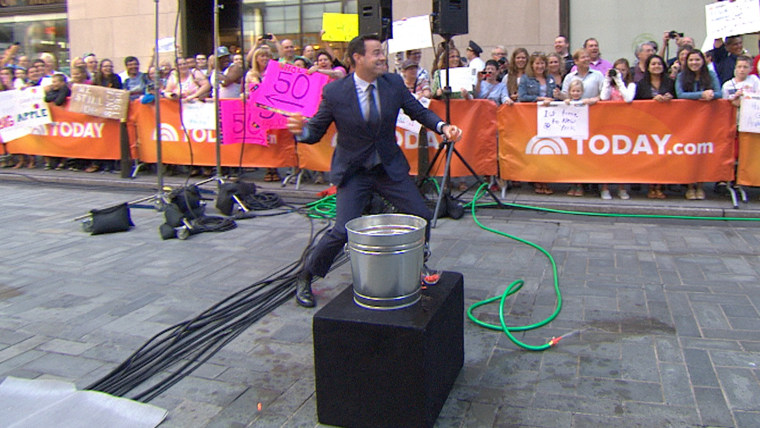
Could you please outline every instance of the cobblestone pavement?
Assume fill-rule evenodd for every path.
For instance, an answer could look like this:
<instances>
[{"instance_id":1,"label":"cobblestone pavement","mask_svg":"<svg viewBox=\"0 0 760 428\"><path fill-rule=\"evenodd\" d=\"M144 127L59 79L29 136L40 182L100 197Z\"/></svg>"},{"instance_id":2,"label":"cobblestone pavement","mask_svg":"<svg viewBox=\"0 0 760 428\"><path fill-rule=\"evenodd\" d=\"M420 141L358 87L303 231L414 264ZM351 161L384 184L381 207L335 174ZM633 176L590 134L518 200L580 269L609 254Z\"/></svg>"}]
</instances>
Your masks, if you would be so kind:
<instances>
[{"instance_id":1,"label":"cobblestone pavement","mask_svg":"<svg viewBox=\"0 0 760 428\"><path fill-rule=\"evenodd\" d=\"M482 209L478 216L485 225L543 245L557 261L563 298L563 312L548 326L518 336L533 345L570 332L554 349L540 353L519 350L503 335L465 322L465 365L436 423L441 427L533 426L760 427L760 224L753 222L575 217L527 211ZM308 240L309 220L297 214L240 221L233 232L200 234L185 241L160 239L158 229L163 215L149 209L131 209L136 228L126 233L89 236L71 219L88 211L151 195L142 189L11 181L0 177L0 231L0 377L65 379L84 387L107 373L155 333L190 317L297 258ZM170 411L165 427L317 426L310 317L315 313L288 302L254 325L194 373L151 402ZM464 273L466 305L500 293L513 279L524 278L527 284L506 306L510 324L531 323L550 315L555 303L550 264L536 249L483 231L467 216L460 220L441 219L433 233L434 266ZM320 308L352 282L348 264L315 284ZM494 307L478 311L486 321L497 320ZM722 206L694 205L693 211L728 208L724 199ZM752 216L752 207L739 211Z\"/></svg>"}]
</instances>

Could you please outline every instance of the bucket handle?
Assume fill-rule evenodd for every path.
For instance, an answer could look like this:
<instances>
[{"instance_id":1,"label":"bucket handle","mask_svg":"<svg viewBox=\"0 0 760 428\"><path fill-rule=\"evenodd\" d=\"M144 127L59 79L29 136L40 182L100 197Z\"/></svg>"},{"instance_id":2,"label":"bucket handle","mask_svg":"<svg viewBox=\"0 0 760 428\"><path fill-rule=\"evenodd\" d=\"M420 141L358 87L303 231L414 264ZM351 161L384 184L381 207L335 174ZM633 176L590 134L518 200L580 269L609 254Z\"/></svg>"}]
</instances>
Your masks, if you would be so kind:
<instances>
[{"instance_id":1,"label":"bucket handle","mask_svg":"<svg viewBox=\"0 0 760 428\"><path fill-rule=\"evenodd\" d=\"M343 247L343 251L345 255L349 260L350 258L350 251L348 242L346 242Z\"/></svg>"}]
</instances>

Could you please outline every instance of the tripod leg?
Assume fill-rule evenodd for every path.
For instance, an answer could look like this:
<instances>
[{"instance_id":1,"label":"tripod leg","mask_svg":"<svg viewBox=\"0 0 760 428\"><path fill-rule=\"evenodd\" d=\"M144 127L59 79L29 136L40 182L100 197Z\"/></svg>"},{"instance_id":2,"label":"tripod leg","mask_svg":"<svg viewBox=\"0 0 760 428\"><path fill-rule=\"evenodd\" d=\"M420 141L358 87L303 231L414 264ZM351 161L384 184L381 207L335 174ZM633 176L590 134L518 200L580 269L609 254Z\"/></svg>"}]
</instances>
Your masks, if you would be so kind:
<instances>
[{"instance_id":1,"label":"tripod leg","mask_svg":"<svg viewBox=\"0 0 760 428\"><path fill-rule=\"evenodd\" d=\"M441 188L436 204L435 210L432 217L431 222L431 228L435 228L437 223L438 214L444 195L448 194L449 190L446 184L449 178L452 153L454 152L454 147L453 143L449 142L444 142L445 145L447 145L447 152L445 165L443 179L444 184ZM439 154L437 152L436 156Z\"/></svg>"},{"instance_id":2,"label":"tripod leg","mask_svg":"<svg viewBox=\"0 0 760 428\"><path fill-rule=\"evenodd\" d=\"M485 181L480 177L463 157L456 149L452 147L453 152L457 157L464 165L470 172L472 177L476 179L479 185L485 184ZM503 206L502 202L499 199L490 189L487 185L486 187L486 191L492 199L496 202L499 207ZM451 160L447 158L447 170L448 168L448 164Z\"/></svg>"}]
</instances>

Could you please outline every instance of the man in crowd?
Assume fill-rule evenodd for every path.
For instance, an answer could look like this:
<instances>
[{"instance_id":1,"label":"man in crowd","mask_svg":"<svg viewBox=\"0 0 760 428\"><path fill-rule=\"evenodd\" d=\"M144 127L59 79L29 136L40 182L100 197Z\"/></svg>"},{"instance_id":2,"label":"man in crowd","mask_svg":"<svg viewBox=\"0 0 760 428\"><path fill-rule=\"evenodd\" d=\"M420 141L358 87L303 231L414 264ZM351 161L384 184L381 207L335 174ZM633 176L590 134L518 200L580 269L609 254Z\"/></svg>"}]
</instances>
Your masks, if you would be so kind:
<instances>
[{"instance_id":1,"label":"man in crowd","mask_svg":"<svg viewBox=\"0 0 760 428\"><path fill-rule=\"evenodd\" d=\"M480 55L483 51L481 47L476 43L474 41L470 40L465 52L466 57L468 61L468 67L475 70L475 73L482 71L484 69L485 65L484 61L480 57Z\"/></svg>"},{"instance_id":2,"label":"man in crowd","mask_svg":"<svg viewBox=\"0 0 760 428\"><path fill-rule=\"evenodd\" d=\"M738 56L743 55L744 50L743 45L743 41L741 36L732 36L725 39L715 39L714 44L714 49L708 52L712 54L713 63L717 74L721 83L721 85L732 78L736 64L736 60Z\"/></svg>"},{"instance_id":3,"label":"man in crowd","mask_svg":"<svg viewBox=\"0 0 760 428\"><path fill-rule=\"evenodd\" d=\"M221 72L215 70L214 77L219 79L220 88L219 93L219 98L239 98L241 91L241 85L244 72L241 66L232 62L231 56L228 48L224 46L220 46L217 52L218 60ZM213 80L212 81L212 87L215 87Z\"/></svg>"},{"instance_id":4,"label":"man in crowd","mask_svg":"<svg viewBox=\"0 0 760 428\"><path fill-rule=\"evenodd\" d=\"M125 76L122 80L123 85L123 89L129 91L130 95L130 100L135 100L147 93L152 83L147 75L139 71L139 60L133 56L126 57L124 62L125 66Z\"/></svg>"},{"instance_id":5,"label":"man in crowd","mask_svg":"<svg viewBox=\"0 0 760 428\"><path fill-rule=\"evenodd\" d=\"M612 64L608 61L602 58L601 57L599 45L598 41L594 38L588 38L584 43L584 49L586 49L589 55L590 61L589 65L591 69L599 71L603 76L612 68Z\"/></svg>"},{"instance_id":6,"label":"man in crowd","mask_svg":"<svg viewBox=\"0 0 760 428\"><path fill-rule=\"evenodd\" d=\"M295 47L293 41L289 39L284 39L281 43L276 41L274 42L277 44L278 50L280 56L279 61L281 63L285 63L292 64L295 60Z\"/></svg>"},{"instance_id":7,"label":"man in crowd","mask_svg":"<svg viewBox=\"0 0 760 428\"><path fill-rule=\"evenodd\" d=\"M461 138L461 130L455 126L445 123L433 112L425 108L412 96L399 75L386 72L387 64L382 44L376 35L365 35L354 38L348 45L347 53L355 71L346 78L334 81L323 88L323 100L316 115L306 123L301 115L288 117L288 128L300 142L311 144L318 142L331 124L335 122L338 138L331 165L331 181L337 184L336 204L337 212L333 228L320 240L307 259L297 282L296 301L301 306L313 308L316 304L311 288L312 276L325 277L334 259L347 241L346 222L360 216L373 191L377 192L395 206L399 211L430 219L432 215L409 174L409 165L396 142L395 133L396 118L400 109L429 129L445 135L448 140L455 141ZM430 238L428 225L425 238Z\"/></svg>"},{"instance_id":8,"label":"man in crowd","mask_svg":"<svg viewBox=\"0 0 760 428\"><path fill-rule=\"evenodd\" d=\"M655 43L650 41L640 43L635 50L635 55L637 59L637 63L635 64L632 71L633 75L633 82L637 82L643 78L646 71L645 66L647 59L651 56L655 54L656 50Z\"/></svg>"},{"instance_id":9,"label":"man in crowd","mask_svg":"<svg viewBox=\"0 0 760 428\"><path fill-rule=\"evenodd\" d=\"M693 38L687 36L683 37L677 32L665 31L663 37L663 41L659 53L660 56L667 59L667 63L668 67L672 66L677 60L677 53L682 47L687 46L693 49L695 46ZM667 50L669 42L671 39L675 40L676 48L672 53L676 53L671 58L667 58L668 54Z\"/></svg>"},{"instance_id":10,"label":"man in crowd","mask_svg":"<svg viewBox=\"0 0 760 428\"><path fill-rule=\"evenodd\" d=\"M491 52L492 59L496 61L499 65L497 80L501 81L507 74L508 70L509 64L507 56L507 50L505 46L501 45L498 45L492 49Z\"/></svg>"},{"instance_id":11,"label":"man in crowd","mask_svg":"<svg viewBox=\"0 0 760 428\"><path fill-rule=\"evenodd\" d=\"M572 56L569 51L569 45L567 37L563 35L560 35L555 38L554 42L554 46L555 52L563 58L565 62L565 74L571 71L575 64Z\"/></svg>"},{"instance_id":12,"label":"man in crowd","mask_svg":"<svg viewBox=\"0 0 760 428\"><path fill-rule=\"evenodd\" d=\"M89 80L92 80L97 72L98 62L97 58L94 54L90 53L85 55L83 59L85 63L87 70Z\"/></svg>"},{"instance_id":13,"label":"man in crowd","mask_svg":"<svg viewBox=\"0 0 760 428\"><path fill-rule=\"evenodd\" d=\"M198 54L195 56L196 64L196 68L198 68L204 75L208 76L208 68L207 59L206 55L202 54Z\"/></svg>"}]
</instances>

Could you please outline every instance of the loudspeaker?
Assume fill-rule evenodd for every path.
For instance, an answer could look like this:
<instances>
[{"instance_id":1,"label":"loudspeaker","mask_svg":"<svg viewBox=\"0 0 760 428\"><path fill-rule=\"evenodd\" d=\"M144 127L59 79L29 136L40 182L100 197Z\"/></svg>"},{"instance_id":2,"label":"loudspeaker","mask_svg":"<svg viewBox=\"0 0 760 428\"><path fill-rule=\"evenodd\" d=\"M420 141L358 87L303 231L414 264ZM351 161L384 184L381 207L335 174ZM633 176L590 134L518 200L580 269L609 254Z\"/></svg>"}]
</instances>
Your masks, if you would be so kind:
<instances>
[{"instance_id":1,"label":"loudspeaker","mask_svg":"<svg viewBox=\"0 0 760 428\"><path fill-rule=\"evenodd\" d=\"M359 0L358 4L359 18L359 32L361 35L372 34L376 34L382 42L392 37L392 0Z\"/></svg>"},{"instance_id":2,"label":"loudspeaker","mask_svg":"<svg viewBox=\"0 0 760 428\"><path fill-rule=\"evenodd\" d=\"M468 34L468 4L467 0L433 0L432 10L433 10L432 32L436 34L450 36L464 34Z\"/></svg>"}]
</instances>

